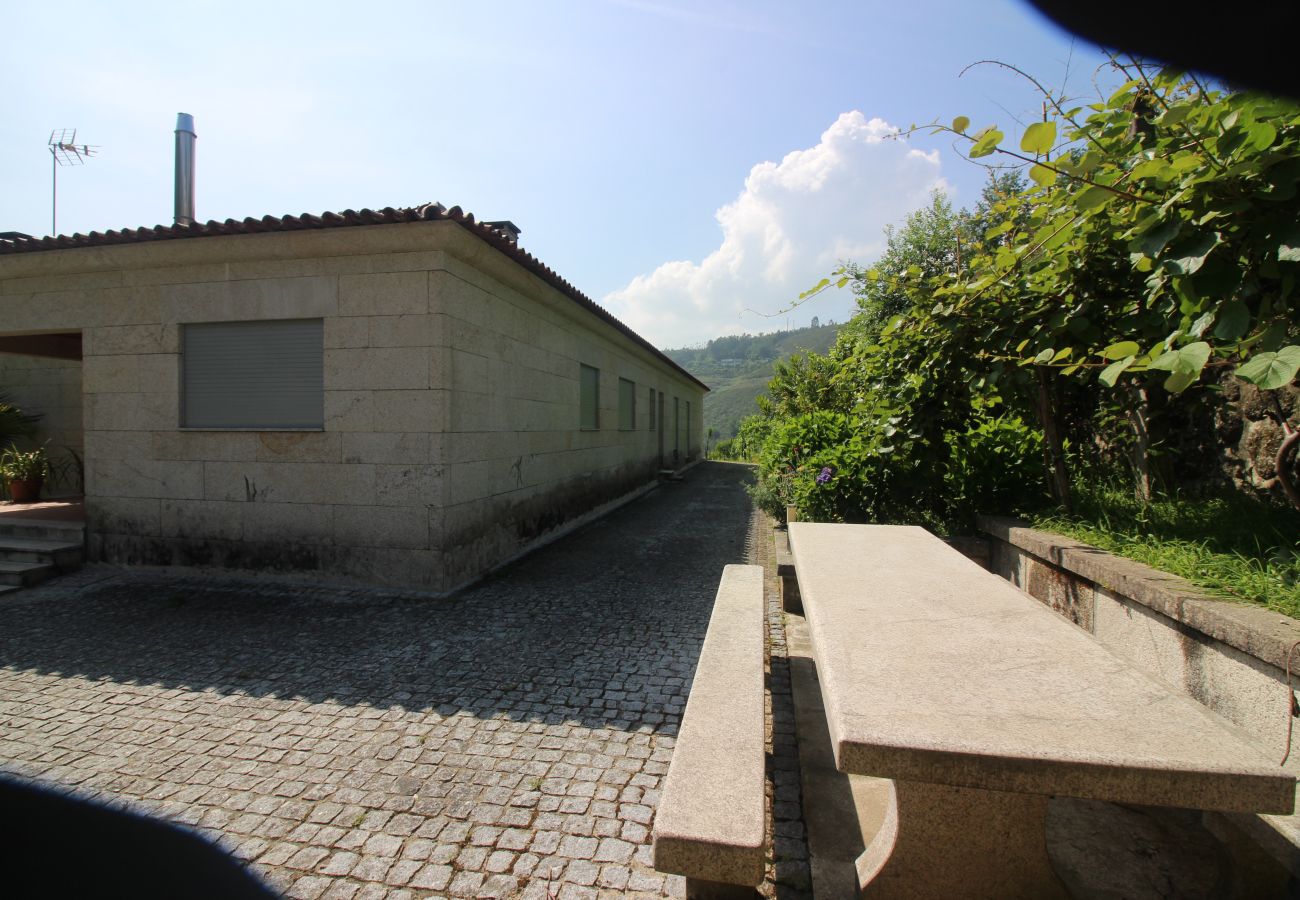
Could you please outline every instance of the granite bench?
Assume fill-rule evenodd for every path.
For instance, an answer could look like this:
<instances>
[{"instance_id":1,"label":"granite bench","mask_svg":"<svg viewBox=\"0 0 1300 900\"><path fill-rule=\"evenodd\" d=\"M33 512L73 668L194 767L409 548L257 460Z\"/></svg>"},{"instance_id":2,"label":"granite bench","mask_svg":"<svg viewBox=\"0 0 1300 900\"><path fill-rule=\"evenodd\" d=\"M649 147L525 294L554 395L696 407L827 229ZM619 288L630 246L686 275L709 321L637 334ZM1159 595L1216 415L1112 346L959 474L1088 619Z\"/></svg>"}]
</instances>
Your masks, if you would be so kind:
<instances>
[{"instance_id":1,"label":"granite bench","mask_svg":"<svg viewBox=\"0 0 1300 900\"><path fill-rule=\"evenodd\" d=\"M1250 742L1248 736L1195 701L1134 669L1085 632L918 527L791 523L790 540L837 766L841 771L892 779L893 802L882 827L857 862L863 896L1053 897L1065 894L1047 858L1044 824L1048 800L1055 795L1146 805L1245 812L1291 813L1296 781Z\"/></svg>"},{"instance_id":2,"label":"granite bench","mask_svg":"<svg viewBox=\"0 0 1300 900\"><path fill-rule=\"evenodd\" d=\"M724 569L652 829L654 866L658 871L686 876L687 896L697 898L753 897L763 879L766 838L764 684L764 586L761 566L729 565Z\"/></svg>"}]
</instances>

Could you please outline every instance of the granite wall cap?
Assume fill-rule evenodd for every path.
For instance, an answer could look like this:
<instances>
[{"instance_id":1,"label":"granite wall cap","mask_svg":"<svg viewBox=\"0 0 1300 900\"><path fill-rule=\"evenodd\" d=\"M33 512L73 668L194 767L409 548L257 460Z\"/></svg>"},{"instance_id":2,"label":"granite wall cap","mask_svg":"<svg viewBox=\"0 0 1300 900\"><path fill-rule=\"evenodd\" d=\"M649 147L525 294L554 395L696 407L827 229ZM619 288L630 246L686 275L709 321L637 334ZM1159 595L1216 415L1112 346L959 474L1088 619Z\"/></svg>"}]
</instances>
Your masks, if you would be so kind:
<instances>
[{"instance_id":1,"label":"granite wall cap","mask_svg":"<svg viewBox=\"0 0 1300 900\"><path fill-rule=\"evenodd\" d=\"M1032 528L1024 521L1007 517L979 516L976 527L990 535L1117 594L1123 595L1176 621L1285 671L1288 653L1300 640L1300 621L1265 608L1220 598L1181 578L1052 532ZM1300 669L1300 653L1291 663L1293 670Z\"/></svg>"}]
</instances>

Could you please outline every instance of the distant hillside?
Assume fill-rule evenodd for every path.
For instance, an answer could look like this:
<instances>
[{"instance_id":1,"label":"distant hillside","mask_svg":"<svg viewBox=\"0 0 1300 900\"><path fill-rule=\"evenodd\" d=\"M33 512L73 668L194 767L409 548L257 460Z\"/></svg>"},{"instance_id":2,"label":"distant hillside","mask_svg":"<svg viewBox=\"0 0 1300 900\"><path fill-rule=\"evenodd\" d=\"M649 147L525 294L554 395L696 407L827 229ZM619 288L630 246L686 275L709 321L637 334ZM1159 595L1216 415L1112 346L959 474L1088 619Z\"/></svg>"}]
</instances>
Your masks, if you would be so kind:
<instances>
[{"instance_id":1,"label":"distant hillside","mask_svg":"<svg viewBox=\"0 0 1300 900\"><path fill-rule=\"evenodd\" d=\"M704 427L715 429L714 443L734 437L742 419L756 411L755 399L765 393L775 362L803 351L825 352L833 345L840 325L832 324L757 335L724 336L710 341L702 347L665 350L668 356L711 388L711 393L705 398Z\"/></svg>"}]
</instances>

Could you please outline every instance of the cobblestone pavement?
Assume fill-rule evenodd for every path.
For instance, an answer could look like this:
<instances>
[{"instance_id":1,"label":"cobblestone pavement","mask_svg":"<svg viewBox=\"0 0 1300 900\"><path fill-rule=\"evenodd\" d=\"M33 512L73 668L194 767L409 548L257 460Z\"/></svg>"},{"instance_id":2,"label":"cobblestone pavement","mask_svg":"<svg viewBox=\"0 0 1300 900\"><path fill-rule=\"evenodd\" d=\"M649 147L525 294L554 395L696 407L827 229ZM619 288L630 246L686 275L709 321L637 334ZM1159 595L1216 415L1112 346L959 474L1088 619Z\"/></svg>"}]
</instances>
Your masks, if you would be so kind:
<instances>
[{"instance_id":1,"label":"cobblestone pavement","mask_svg":"<svg viewBox=\"0 0 1300 900\"><path fill-rule=\"evenodd\" d=\"M796 730L796 721L784 619L781 608L780 588L772 555L773 541L771 522L760 514L760 536L755 538L756 562L764 565L767 609L768 689L768 768L769 820L774 831L770 836L768 876L762 893L786 900L801 900L812 897L811 864L803 814L801 777Z\"/></svg>"},{"instance_id":2,"label":"cobblestone pavement","mask_svg":"<svg viewBox=\"0 0 1300 900\"><path fill-rule=\"evenodd\" d=\"M743 489L747 468L707 463L644 498L522 560L451 600L416 599L393 593L198 574L94 567L0 601L0 770L196 826L293 898L663 896L683 893L681 878L665 878L651 868L649 831L721 570L727 562L756 561L767 553ZM773 643L771 719L777 861L763 893L797 896L807 887L807 856L798 819L798 772L789 773L793 739L784 651Z\"/></svg>"}]
</instances>

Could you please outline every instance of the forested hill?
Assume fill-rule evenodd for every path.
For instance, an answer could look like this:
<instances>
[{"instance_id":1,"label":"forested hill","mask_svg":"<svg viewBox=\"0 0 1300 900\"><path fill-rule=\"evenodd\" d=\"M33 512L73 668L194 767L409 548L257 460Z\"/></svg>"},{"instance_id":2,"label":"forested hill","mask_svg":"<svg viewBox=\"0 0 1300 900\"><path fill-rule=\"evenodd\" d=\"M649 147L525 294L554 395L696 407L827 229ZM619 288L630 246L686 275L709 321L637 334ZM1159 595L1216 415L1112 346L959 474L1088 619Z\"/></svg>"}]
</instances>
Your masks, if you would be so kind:
<instances>
[{"instance_id":1,"label":"forested hill","mask_svg":"<svg viewBox=\"0 0 1300 900\"><path fill-rule=\"evenodd\" d=\"M756 411L755 399L765 393L775 362L806 350L824 353L833 345L840 325L832 323L805 328L755 335L723 336L710 341L702 347L665 350L670 358L710 387L711 393L705 398L704 417L705 430L714 429L713 443L733 437L742 419Z\"/></svg>"}]
</instances>

